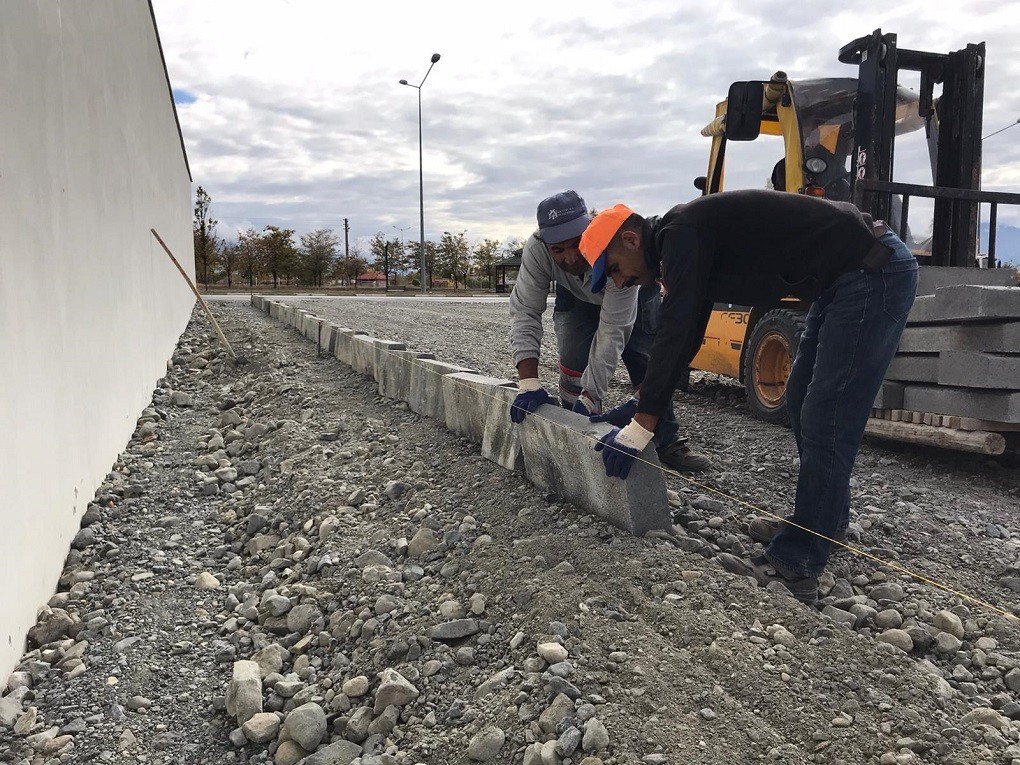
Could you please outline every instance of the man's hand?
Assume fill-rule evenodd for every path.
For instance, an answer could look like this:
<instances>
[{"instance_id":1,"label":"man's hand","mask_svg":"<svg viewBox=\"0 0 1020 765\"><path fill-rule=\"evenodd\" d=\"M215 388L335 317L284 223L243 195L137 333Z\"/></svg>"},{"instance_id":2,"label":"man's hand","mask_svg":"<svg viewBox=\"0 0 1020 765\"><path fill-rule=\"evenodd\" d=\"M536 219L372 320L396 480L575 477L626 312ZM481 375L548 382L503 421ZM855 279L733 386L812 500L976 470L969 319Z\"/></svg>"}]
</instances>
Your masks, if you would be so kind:
<instances>
[{"instance_id":1,"label":"man's hand","mask_svg":"<svg viewBox=\"0 0 1020 765\"><path fill-rule=\"evenodd\" d=\"M638 403L638 398L631 397L628 401L602 414L593 416L589 418L592 423L599 423L604 422L609 423L619 428L624 428L630 423L637 411Z\"/></svg>"},{"instance_id":2,"label":"man's hand","mask_svg":"<svg viewBox=\"0 0 1020 765\"><path fill-rule=\"evenodd\" d=\"M628 426L622 429L615 428L601 438L595 447L595 451L602 451L603 461L607 477L618 477L624 480L628 477L634 461L638 455L652 439L653 434L643 428L635 422L631 422Z\"/></svg>"},{"instance_id":3,"label":"man's hand","mask_svg":"<svg viewBox=\"0 0 1020 765\"><path fill-rule=\"evenodd\" d=\"M519 381L518 386L520 391L510 407L510 416L513 423L522 424L527 414L532 413L541 405L552 402L552 398L542 386L537 378L526 378Z\"/></svg>"},{"instance_id":4,"label":"man's hand","mask_svg":"<svg viewBox=\"0 0 1020 765\"><path fill-rule=\"evenodd\" d=\"M594 401L587 392L582 391L575 402L572 408L573 412L580 414L584 416L589 416L597 414L601 412L601 406Z\"/></svg>"}]
</instances>

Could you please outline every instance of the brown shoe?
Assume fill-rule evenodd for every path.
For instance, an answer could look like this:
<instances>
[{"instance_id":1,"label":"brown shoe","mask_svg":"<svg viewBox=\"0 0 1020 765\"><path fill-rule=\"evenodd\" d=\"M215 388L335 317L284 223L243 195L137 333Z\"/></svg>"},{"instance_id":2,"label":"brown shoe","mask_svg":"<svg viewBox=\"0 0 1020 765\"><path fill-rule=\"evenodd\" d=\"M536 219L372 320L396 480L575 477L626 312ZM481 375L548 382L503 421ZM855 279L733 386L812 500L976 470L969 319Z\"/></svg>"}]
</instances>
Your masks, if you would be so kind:
<instances>
[{"instance_id":1,"label":"brown shoe","mask_svg":"<svg viewBox=\"0 0 1020 765\"><path fill-rule=\"evenodd\" d=\"M692 451L684 439L677 439L657 452L660 463L667 468L680 472L700 472L711 467L711 461L706 455Z\"/></svg>"},{"instance_id":2,"label":"brown shoe","mask_svg":"<svg viewBox=\"0 0 1020 765\"><path fill-rule=\"evenodd\" d=\"M769 517L755 517L748 523L748 535L753 539L759 542L766 543L770 543L779 531L780 527L783 522L775 518ZM838 542L845 542L847 539L847 528L843 528L837 530L832 538Z\"/></svg>"},{"instance_id":3,"label":"brown shoe","mask_svg":"<svg viewBox=\"0 0 1020 765\"><path fill-rule=\"evenodd\" d=\"M774 564L762 555L744 559L728 553L721 553L717 558L723 568L731 573L755 579L760 586L765 587L772 583L779 583L794 597L804 603L813 604L818 600L818 577L803 576L786 570Z\"/></svg>"}]
</instances>

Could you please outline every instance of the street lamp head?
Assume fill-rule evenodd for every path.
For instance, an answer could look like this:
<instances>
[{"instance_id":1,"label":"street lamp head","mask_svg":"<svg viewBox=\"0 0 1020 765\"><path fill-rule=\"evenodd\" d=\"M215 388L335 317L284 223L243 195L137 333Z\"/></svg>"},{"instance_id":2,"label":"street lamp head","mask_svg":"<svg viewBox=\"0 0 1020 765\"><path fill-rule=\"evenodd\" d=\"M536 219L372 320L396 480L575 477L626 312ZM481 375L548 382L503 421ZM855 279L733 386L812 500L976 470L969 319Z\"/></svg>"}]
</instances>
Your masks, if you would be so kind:
<instances>
[{"instance_id":1,"label":"street lamp head","mask_svg":"<svg viewBox=\"0 0 1020 765\"><path fill-rule=\"evenodd\" d=\"M440 54L438 53L434 53L431 58L431 63L435 63L439 61L440 59Z\"/></svg>"},{"instance_id":2,"label":"street lamp head","mask_svg":"<svg viewBox=\"0 0 1020 765\"><path fill-rule=\"evenodd\" d=\"M400 81L399 79L399 84L404 85L409 85L408 81L405 79L401 79Z\"/></svg>"}]
</instances>

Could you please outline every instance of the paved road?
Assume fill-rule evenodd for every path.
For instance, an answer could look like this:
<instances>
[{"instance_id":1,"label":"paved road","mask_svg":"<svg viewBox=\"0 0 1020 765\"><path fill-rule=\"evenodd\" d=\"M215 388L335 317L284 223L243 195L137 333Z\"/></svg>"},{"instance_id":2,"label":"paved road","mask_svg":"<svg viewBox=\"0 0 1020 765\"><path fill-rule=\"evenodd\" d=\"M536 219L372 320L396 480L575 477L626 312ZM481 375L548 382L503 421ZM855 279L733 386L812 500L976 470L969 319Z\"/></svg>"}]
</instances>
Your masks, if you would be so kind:
<instances>
[{"instance_id":1,"label":"paved road","mask_svg":"<svg viewBox=\"0 0 1020 765\"><path fill-rule=\"evenodd\" d=\"M295 301L311 299L333 301L363 301L374 302L396 300L403 302L491 303L503 303L508 301L509 295L444 296L440 295L417 296L403 295L333 295L311 294L285 294L275 295L271 292L259 292L255 294L262 294L284 300ZM221 302L225 303L244 302L250 302L250 294L229 293L202 295L207 302Z\"/></svg>"}]
</instances>

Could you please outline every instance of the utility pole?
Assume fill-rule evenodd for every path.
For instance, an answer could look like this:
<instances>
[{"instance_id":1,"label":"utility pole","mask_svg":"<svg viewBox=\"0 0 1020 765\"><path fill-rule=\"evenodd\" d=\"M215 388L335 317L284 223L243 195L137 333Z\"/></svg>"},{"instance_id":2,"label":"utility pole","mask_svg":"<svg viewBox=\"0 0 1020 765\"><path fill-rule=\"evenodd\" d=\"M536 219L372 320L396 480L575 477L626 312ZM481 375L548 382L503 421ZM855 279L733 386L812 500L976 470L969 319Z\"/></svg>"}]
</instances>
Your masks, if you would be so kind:
<instances>
[{"instance_id":1,"label":"utility pole","mask_svg":"<svg viewBox=\"0 0 1020 765\"><path fill-rule=\"evenodd\" d=\"M350 266L349 245L348 239L349 229L349 222L347 218L344 218L345 253L345 261L347 265L348 275L348 283L350 286L350 277L349 270Z\"/></svg>"}]
</instances>

